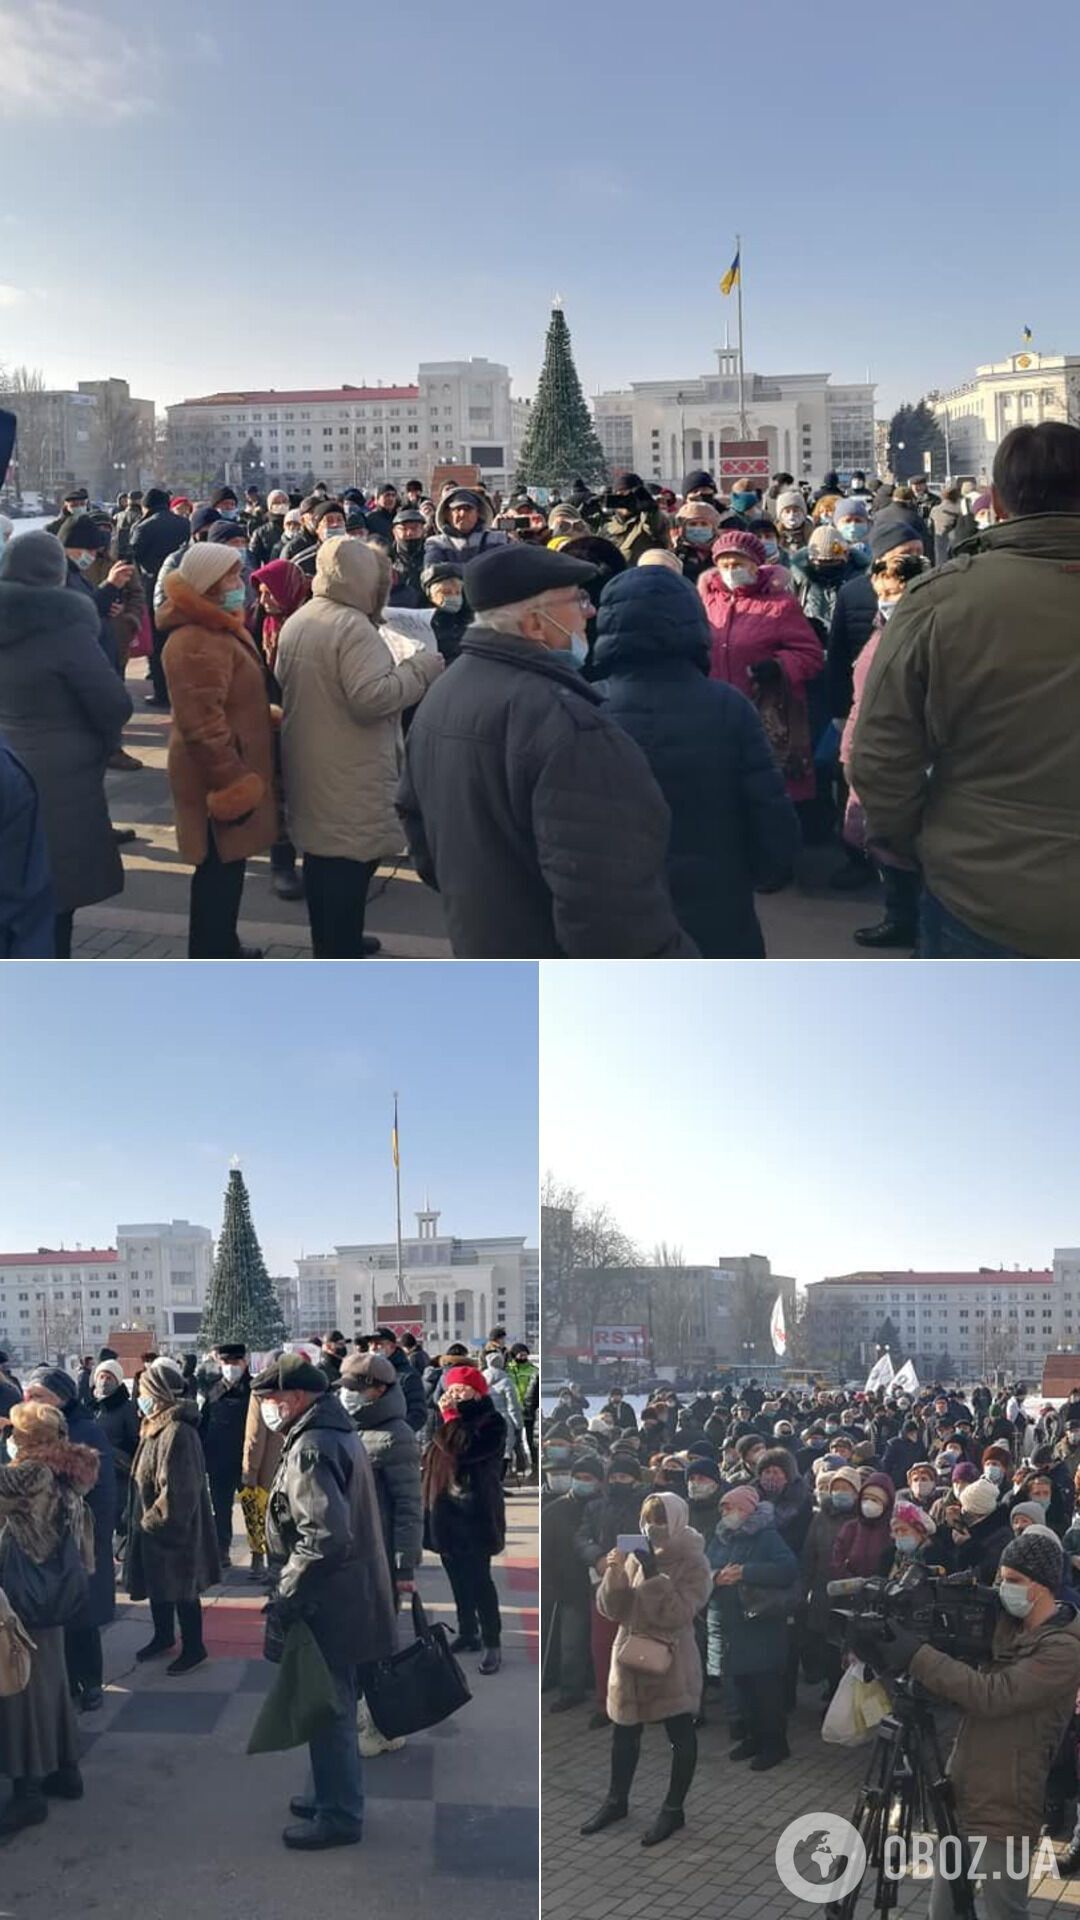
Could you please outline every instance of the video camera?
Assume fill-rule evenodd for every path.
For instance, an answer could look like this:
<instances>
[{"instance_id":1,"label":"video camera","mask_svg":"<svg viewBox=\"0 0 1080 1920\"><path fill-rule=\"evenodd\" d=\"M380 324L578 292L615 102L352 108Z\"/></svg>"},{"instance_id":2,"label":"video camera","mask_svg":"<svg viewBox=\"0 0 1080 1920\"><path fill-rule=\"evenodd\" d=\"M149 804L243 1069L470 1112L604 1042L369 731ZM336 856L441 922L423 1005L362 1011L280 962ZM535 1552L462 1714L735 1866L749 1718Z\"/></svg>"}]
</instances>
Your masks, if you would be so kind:
<instances>
[{"instance_id":1,"label":"video camera","mask_svg":"<svg viewBox=\"0 0 1080 1920\"><path fill-rule=\"evenodd\" d=\"M990 1658L995 1627L1002 1616L995 1589L978 1583L973 1572L941 1576L919 1566L909 1568L895 1578L869 1577L830 1581L827 1588L834 1626L830 1636L848 1640L852 1626L858 1622L861 1638L880 1627L883 1639L892 1624L907 1630L932 1647L972 1666Z\"/></svg>"}]
</instances>

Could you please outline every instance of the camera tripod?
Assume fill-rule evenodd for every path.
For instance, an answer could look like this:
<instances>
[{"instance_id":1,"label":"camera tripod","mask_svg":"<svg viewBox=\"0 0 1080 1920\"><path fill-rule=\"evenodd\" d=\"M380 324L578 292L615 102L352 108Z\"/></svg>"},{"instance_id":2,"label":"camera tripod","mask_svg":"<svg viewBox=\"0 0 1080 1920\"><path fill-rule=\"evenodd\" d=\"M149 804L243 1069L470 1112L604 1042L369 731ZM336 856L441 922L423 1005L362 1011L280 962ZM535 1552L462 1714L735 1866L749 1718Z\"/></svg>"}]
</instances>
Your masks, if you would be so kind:
<instances>
[{"instance_id":1,"label":"camera tripod","mask_svg":"<svg viewBox=\"0 0 1080 1920\"><path fill-rule=\"evenodd\" d=\"M911 1680L901 1679L892 1684L892 1709L877 1726L873 1750L850 1818L866 1848L866 1873L874 1872L874 1910L886 1915L896 1907L900 1881L886 1873L885 1843L890 1836L902 1836L905 1860L909 1859L912 1832L936 1833L938 1842L954 1837L961 1858L967 1851L958 1822L953 1791L945 1772L936 1725L929 1704ZM954 1911L963 1920L975 1920L973 1884L965 1873L949 1881ZM841 1899L828 1905L829 1920L853 1920L862 1882Z\"/></svg>"}]
</instances>

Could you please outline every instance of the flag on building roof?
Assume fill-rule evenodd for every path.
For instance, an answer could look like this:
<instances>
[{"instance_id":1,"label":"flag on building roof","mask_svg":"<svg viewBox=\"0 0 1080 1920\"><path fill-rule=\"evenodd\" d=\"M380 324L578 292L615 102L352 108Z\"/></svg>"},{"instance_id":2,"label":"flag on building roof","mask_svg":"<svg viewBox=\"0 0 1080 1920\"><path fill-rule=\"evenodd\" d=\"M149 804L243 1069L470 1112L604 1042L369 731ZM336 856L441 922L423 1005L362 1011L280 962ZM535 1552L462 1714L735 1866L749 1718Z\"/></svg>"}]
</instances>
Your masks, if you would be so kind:
<instances>
[{"instance_id":1,"label":"flag on building roof","mask_svg":"<svg viewBox=\"0 0 1080 1920\"><path fill-rule=\"evenodd\" d=\"M740 253L738 250L729 268L719 283L721 292L726 296L730 294L740 279Z\"/></svg>"}]
</instances>

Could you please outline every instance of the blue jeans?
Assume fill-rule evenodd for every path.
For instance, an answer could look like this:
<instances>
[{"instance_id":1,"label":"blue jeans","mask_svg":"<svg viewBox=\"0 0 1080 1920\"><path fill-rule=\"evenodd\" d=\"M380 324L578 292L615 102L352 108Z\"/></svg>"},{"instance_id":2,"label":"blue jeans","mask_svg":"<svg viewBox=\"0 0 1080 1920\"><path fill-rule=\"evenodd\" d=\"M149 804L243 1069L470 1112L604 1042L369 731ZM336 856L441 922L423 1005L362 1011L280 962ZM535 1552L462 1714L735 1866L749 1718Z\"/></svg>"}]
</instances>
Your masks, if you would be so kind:
<instances>
[{"instance_id":1,"label":"blue jeans","mask_svg":"<svg viewBox=\"0 0 1080 1920\"><path fill-rule=\"evenodd\" d=\"M357 1679L355 1667L330 1669L340 1700L340 1712L309 1741L310 1775L308 1792L317 1809L317 1817L328 1825L358 1833L362 1831L364 1808L362 1765L357 1736Z\"/></svg>"},{"instance_id":2,"label":"blue jeans","mask_svg":"<svg viewBox=\"0 0 1080 1920\"><path fill-rule=\"evenodd\" d=\"M921 958L1012 958L1021 957L1016 950L999 945L978 934L954 915L928 890L923 890L920 905L917 955Z\"/></svg>"}]
</instances>

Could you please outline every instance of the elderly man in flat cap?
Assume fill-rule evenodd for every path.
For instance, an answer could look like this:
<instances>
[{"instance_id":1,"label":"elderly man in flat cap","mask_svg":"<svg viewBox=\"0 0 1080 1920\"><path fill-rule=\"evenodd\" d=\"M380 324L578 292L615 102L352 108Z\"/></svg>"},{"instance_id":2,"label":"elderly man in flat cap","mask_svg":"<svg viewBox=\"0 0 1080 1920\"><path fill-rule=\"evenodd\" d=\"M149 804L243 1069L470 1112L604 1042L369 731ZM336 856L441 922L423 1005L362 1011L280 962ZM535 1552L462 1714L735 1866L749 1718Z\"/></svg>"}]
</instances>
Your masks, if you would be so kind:
<instances>
[{"instance_id":1,"label":"elderly man in flat cap","mask_svg":"<svg viewBox=\"0 0 1080 1920\"><path fill-rule=\"evenodd\" d=\"M267 1550L275 1583L270 1604L271 1624L285 1632L297 1620L305 1619L321 1649L339 1694L340 1710L309 1742L311 1777L308 1792L289 1803L298 1823L285 1828L282 1839L289 1848L312 1850L358 1843L362 1837L364 1798L356 1722L358 1670L395 1651L395 1607L372 1468L351 1419L329 1387L324 1373L300 1354L285 1353L251 1382L266 1425L283 1436L282 1454L269 1495L266 1519Z\"/></svg>"},{"instance_id":2,"label":"elderly man in flat cap","mask_svg":"<svg viewBox=\"0 0 1080 1920\"><path fill-rule=\"evenodd\" d=\"M483 553L464 568L465 594L477 618L462 638L460 657L415 710L397 802L420 878L440 892L454 954L465 957L684 957L697 952L675 918L664 870L671 815L640 747L604 713L602 696L583 677L598 569L548 548L518 544Z\"/></svg>"}]
</instances>

